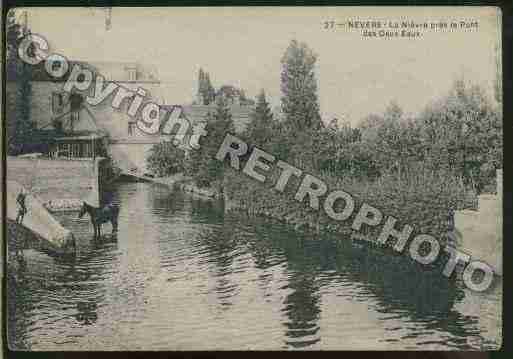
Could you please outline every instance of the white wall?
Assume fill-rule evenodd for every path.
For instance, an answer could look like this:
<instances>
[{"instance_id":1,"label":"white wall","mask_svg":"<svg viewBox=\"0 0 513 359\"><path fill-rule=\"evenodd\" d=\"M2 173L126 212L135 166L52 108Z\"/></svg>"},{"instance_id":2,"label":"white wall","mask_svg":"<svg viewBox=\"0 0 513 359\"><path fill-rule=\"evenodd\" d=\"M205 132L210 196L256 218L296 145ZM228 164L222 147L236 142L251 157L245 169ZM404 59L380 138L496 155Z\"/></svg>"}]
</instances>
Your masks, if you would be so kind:
<instances>
[{"instance_id":1,"label":"white wall","mask_svg":"<svg viewBox=\"0 0 513 359\"><path fill-rule=\"evenodd\" d=\"M154 144L150 143L112 143L110 147L111 156L118 162L124 171L128 171L130 168L125 168L130 165L136 166L140 172L147 172L146 159L149 155L151 149ZM130 159L128 164L126 158ZM124 169L123 166L126 166Z\"/></svg>"},{"instance_id":2,"label":"white wall","mask_svg":"<svg viewBox=\"0 0 513 359\"><path fill-rule=\"evenodd\" d=\"M482 260L494 268L497 274L502 275L502 247L503 237L502 233L503 227L502 194L502 170L498 170L497 177L497 195L486 194L478 196L478 211L467 210L457 211L455 214L455 226L457 231L461 237L460 249L473 257L471 258Z\"/></svg>"}]
</instances>

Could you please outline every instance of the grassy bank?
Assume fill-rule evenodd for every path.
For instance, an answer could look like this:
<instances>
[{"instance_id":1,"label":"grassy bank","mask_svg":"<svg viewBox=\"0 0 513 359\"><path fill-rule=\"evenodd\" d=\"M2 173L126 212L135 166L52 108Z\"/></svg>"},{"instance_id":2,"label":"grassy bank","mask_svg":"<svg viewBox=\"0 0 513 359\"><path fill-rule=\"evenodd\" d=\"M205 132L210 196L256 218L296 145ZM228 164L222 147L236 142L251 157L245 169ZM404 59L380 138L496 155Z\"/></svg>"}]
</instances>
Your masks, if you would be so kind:
<instances>
[{"instance_id":1,"label":"grassy bank","mask_svg":"<svg viewBox=\"0 0 513 359\"><path fill-rule=\"evenodd\" d=\"M261 215L280 220L293 226L298 230L312 230L320 232L351 233L350 226L360 206L364 202L380 210L384 217L393 216L398 220L395 228L401 228L405 224L413 225L415 233L426 233L442 239L449 229L448 214L451 208L461 208L466 206L466 196L463 187L457 178L446 173L423 170L411 174L400 180L390 175L382 176L375 181L351 177L336 177L329 173L324 173L318 176L328 185L328 191L342 190L352 195L355 202L355 210L350 218L341 222L333 220L322 211L322 197L320 202L321 209L317 211L307 206L308 199L301 203L293 198L299 184L299 179L291 180L283 194L272 188L278 177L278 172L272 173L271 177L264 185L240 172L230 170L225 173L224 190L227 211L233 212L242 211L251 215ZM383 226L372 228L366 227L366 234L376 237Z\"/></svg>"}]
</instances>

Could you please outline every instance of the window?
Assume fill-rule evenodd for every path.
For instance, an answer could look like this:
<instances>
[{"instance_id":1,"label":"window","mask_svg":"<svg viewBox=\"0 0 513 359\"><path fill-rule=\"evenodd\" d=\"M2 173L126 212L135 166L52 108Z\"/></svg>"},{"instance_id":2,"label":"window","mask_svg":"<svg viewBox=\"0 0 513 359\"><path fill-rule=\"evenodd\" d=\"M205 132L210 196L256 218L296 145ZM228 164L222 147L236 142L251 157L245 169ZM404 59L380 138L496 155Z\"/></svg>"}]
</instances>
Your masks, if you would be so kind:
<instances>
[{"instance_id":1,"label":"window","mask_svg":"<svg viewBox=\"0 0 513 359\"><path fill-rule=\"evenodd\" d=\"M78 111L74 111L70 113L70 120L69 127L70 125L70 130L73 131L74 129L75 124L78 123L79 119L79 113Z\"/></svg>"},{"instance_id":2,"label":"window","mask_svg":"<svg viewBox=\"0 0 513 359\"><path fill-rule=\"evenodd\" d=\"M133 136L134 135L134 131L136 123L134 122L128 122L128 134L129 136Z\"/></svg>"},{"instance_id":3,"label":"window","mask_svg":"<svg viewBox=\"0 0 513 359\"><path fill-rule=\"evenodd\" d=\"M127 69L128 73L128 80L131 81L136 81L137 79L137 73L136 68L129 68Z\"/></svg>"},{"instance_id":4,"label":"window","mask_svg":"<svg viewBox=\"0 0 513 359\"><path fill-rule=\"evenodd\" d=\"M83 98L82 95L76 93L72 93L69 98L69 100L71 108L72 111L76 111L80 110L81 106L83 102Z\"/></svg>"},{"instance_id":5,"label":"window","mask_svg":"<svg viewBox=\"0 0 513 359\"><path fill-rule=\"evenodd\" d=\"M58 114L62 113L63 109L64 103L63 93L59 92L54 92L52 95L52 111L54 114Z\"/></svg>"},{"instance_id":6,"label":"window","mask_svg":"<svg viewBox=\"0 0 513 359\"><path fill-rule=\"evenodd\" d=\"M52 71L58 71L62 66L62 65L61 61L54 61L52 64Z\"/></svg>"}]
</instances>

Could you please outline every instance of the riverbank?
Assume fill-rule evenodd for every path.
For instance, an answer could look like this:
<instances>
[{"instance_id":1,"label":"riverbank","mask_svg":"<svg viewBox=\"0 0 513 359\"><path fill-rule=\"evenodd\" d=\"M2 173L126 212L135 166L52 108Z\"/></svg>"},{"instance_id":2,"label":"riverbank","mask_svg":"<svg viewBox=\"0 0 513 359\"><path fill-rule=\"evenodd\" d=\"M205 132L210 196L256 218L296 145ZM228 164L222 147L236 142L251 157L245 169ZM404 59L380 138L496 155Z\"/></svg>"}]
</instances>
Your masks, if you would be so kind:
<instances>
[{"instance_id":1,"label":"riverbank","mask_svg":"<svg viewBox=\"0 0 513 359\"><path fill-rule=\"evenodd\" d=\"M162 177L155 177L147 178L150 182L166 186L170 188L178 189L188 193L191 193L209 199L221 199L222 195L220 190L214 186L211 187L201 188L194 184L192 177L186 176L182 173L178 173L170 176Z\"/></svg>"},{"instance_id":2,"label":"riverbank","mask_svg":"<svg viewBox=\"0 0 513 359\"><path fill-rule=\"evenodd\" d=\"M198 348L209 350L233 347L260 349L340 349L340 338L344 338L346 348L360 350L372 344L381 349L405 350L417 345L428 350L478 350L480 332L479 313L465 303L454 310L464 292L443 277L409 265L404 257L390 255L382 251L356 247L338 237L318 240L312 236L295 233L288 226L268 220L248 220L244 217L226 216L212 203L181 192L173 193L152 183L119 182L113 189L113 198L122 205L117 241L92 241L90 221L70 219L77 215L63 213L59 219L76 234L81 249L75 260L60 260L34 250L25 250L26 270L22 270L16 287L9 287L10 298L9 317L10 347L22 350L67 350L88 349L93 342L99 350L165 350ZM132 321L126 322L128 312Z\"/></svg>"},{"instance_id":3,"label":"riverbank","mask_svg":"<svg viewBox=\"0 0 513 359\"><path fill-rule=\"evenodd\" d=\"M443 246L448 241L447 234L450 228L448 217L451 207L464 205L465 193L456 178L426 171L422 173L414 173L408 178L401 180L391 176L385 176L373 181L345 176L336 177L329 174L323 174L319 177L329 188L342 190L351 195L354 201L354 208L359 208L364 203L376 208L386 217L394 217L397 221L394 227L399 229L407 224L414 227L413 234L420 233L428 234L440 239ZM296 229L304 229L327 232L346 233L350 230L349 225L359 211L353 210L349 218L343 221L337 221L327 216L320 203L319 209L313 209L304 201L300 202L294 199L301 179L292 177L284 192L277 191L274 186L280 173L272 173L267 181L263 184L235 171L228 170L225 175L224 184L225 211L241 211L253 215L261 215L277 219L291 225ZM380 226L365 226L370 236L376 239L381 229ZM345 203L341 200L334 204L336 213L342 211Z\"/></svg>"},{"instance_id":4,"label":"riverbank","mask_svg":"<svg viewBox=\"0 0 513 359\"><path fill-rule=\"evenodd\" d=\"M458 210L455 215L456 229L464 240L452 241L456 237L448 235L451 229L451 225L448 219L449 209L469 203L465 192L451 189L457 188L455 182L441 177L417 176L414 180L400 182L386 178L370 183L345 180L338 188L342 188L355 197L355 209L364 202L376 207L383 213L384 217L392 216L398 220L394 228L402 228L406 223L414 227L413 235L421 233L430 234L437 238L442 246L450 244L464 250L469 250L473 258L484 260L491 265L497 274L502 274L502 235L502 212L495 195L480 195L479 200L480 212L469 210ZM315 210L296 200L291 192L280 193L268 185L257 182L228 168L222 181L208 188L199 188L193 183L193 179L182 174L161 178L156 178L152 181L211 199L222 199L225 212L272 219L291 226L294 230L316 234L329 233L353 235L348 221L334 221L325 214L323 210ZM365 225L359 233L374 242L377 238L382 226L371 227ZM356 210L351 217L355 217Z\"/></svg>"}]
</instances>

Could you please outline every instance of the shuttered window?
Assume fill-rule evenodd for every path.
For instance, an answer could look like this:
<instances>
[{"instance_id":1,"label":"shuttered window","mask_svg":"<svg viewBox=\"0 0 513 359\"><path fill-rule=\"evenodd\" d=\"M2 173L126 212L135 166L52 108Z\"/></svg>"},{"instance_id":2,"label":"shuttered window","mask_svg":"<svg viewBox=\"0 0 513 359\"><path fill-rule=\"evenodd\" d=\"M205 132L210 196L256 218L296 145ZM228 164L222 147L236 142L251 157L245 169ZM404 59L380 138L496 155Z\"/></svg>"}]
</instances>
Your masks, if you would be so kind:
<instances>
[{"instance_id":1,"label":"shuttered window","mask_svg":"<svg viewBox=\"0 0 513 359\"><path fill-rule=\"evenodd\" d=\"M64 97L62 92L55 92L53 93L52 94L52 112L55 114L60 114L63 112L64 102Z\"/></svg>"}]
</instances>

